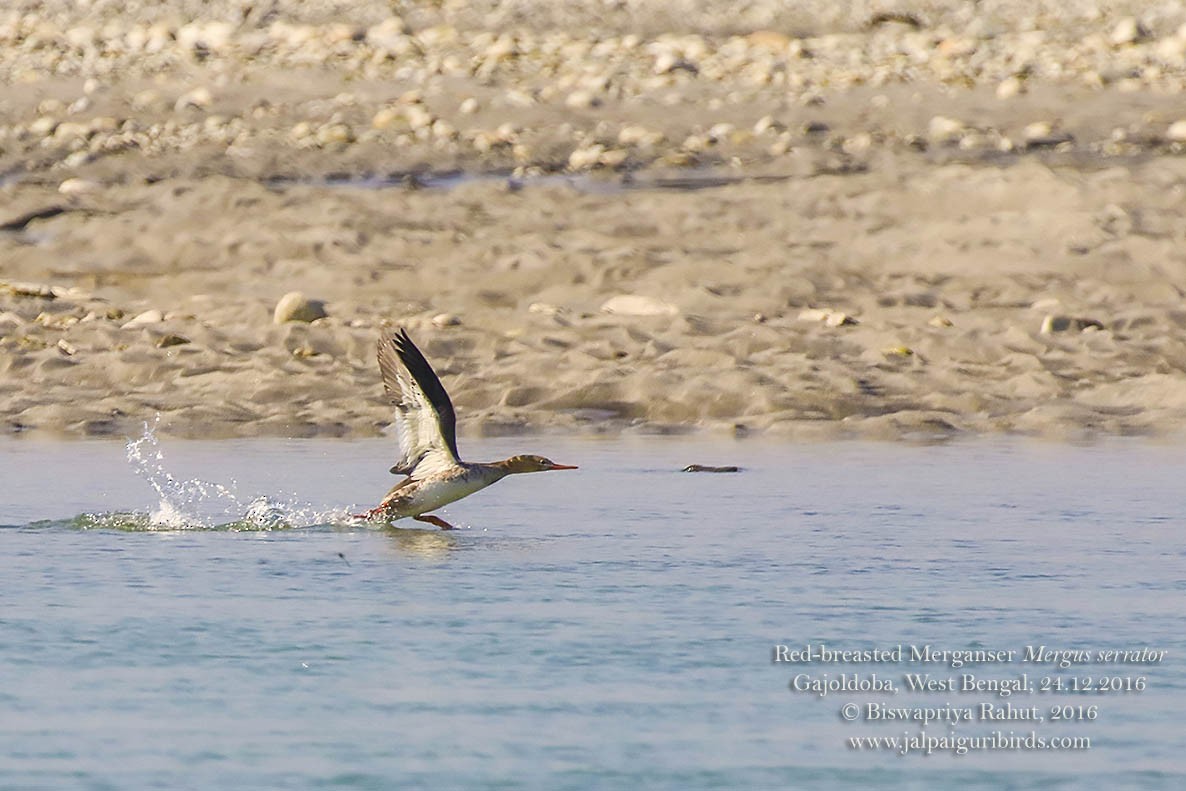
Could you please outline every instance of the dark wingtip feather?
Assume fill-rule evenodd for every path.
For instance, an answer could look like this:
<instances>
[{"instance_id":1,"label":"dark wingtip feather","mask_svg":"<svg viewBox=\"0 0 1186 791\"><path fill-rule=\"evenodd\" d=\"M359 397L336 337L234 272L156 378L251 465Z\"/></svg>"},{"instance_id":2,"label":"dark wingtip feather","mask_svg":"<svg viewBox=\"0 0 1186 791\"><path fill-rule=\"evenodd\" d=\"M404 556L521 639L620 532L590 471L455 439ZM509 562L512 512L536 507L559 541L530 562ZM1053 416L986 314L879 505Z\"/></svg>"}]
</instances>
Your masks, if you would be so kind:
<instances>
[{"instance_id":1,"label":"dark wingtip feather","mask_svg":"<svg viewBox=\"0 0 1186 791\"><path fill-rule=\"evenodd\" d=\"M377 342L377 359L385 392L393 403L398 403L401 397L400 391L396 377L396 366L400 357L399 350L394 338L387 336L381 336Z\"/></svg>"},{"instance_id":2,"label":"dark wingtip feather","mask_svg":"<svg viewBox=\"0 0 1186 791\"><path fill-rule=\"evenodd\" d=\"M455 428L455 412L448 394L436 373L410 337L406 329L401 327L395 335L380 341L379 362L385 385L390 395L398 396L399 390L395 377L394 360L386 359L385 349L389 347L417 383L437 413L442 436L453 455L457 456Z\"/></svg>"}]
</instances>

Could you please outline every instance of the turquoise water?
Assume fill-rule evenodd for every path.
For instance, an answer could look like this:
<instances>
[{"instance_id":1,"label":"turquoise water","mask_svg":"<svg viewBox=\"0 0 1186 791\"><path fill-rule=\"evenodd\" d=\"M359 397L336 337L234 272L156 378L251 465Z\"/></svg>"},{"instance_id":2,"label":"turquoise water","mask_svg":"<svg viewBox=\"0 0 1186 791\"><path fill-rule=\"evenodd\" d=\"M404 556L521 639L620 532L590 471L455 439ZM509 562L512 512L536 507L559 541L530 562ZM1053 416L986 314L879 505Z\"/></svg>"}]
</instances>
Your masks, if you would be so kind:
<instances>
[{"instance_id":1,"label":"turquoise water","mask_svg":"<svg viewBox=\"0 0 1186 791\"><path fill-rule=\"evenodd\" d=\"M154 441L150 436L128 453L118 443L15 440L0 443L6 490L0 513L0 788L397 788L696 789L721 788L1186 788L1186 534L1182 531L1186 448L1118 442L1084 447L1001 442L924 446L855 443L814 445L651 438L588 440L542 437L461 443L474 460L534 451L582 470L511 478L441 512L462 530L360 527L346 517L385 492L393 450L387 441ZM1168 652L1159 663L988 663L962 668L916 662L774 663L777 645L848 650L922 646L951 650L1152 649ZM958 678L965 671L998 683L1026 673L1031 681L1145 678L1142 691L1020 693L1009 698L980 691L798 693L788 688L795 677L877 676L902 686L907 672ZM851 737L908 736L925 730L932 739L1008 733L1091 739L1090 749L906 752L849 747ZM1072 721L916 725L863 719L871 704L917 710L1002 704L1084 710ZM742 465L739 474L681 474L688 463ZM845 722L841 708L855 702L863 718Z\"/></svg>"}]
</instances>

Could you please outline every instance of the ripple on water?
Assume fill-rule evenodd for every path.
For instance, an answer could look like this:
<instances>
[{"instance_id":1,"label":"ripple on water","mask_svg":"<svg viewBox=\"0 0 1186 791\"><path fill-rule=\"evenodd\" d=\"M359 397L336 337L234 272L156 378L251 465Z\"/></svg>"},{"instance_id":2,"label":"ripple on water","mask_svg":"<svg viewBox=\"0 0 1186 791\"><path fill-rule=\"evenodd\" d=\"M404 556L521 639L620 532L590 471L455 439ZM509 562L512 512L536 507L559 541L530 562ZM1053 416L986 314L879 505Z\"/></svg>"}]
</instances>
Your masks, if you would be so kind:
<instances>
[{"instance_id":1,"label":"ripple on water","mask_svg":"<svg viewBox=\"0 0 1186 791\"><path fill-rule=\"evenodd\" d=\"M449 518L469 530L358 529L338 503L372 497L386 480L384 442L183 444L164 457L152 436L137 439L141 480L121 466L117 448L73 445L68 454L30 456L22 484L69 463L98 471L77 491L30 508L14 497L0 555L0 671L19 682L0 686L0 709L10 712L0 746L6 781L15 787L147 787L360 787L733 788L973 788L1184 787L1180 719L1186 684L1181 606L1184 535L1147 517L1179 511L1186 454L1155 449L1002 453L976 445L920 449L852 444L808 448L744 443L694 447L687 441L554 441L583 466L569 489L527 475L462 503ZM1100 720L1081 727L1042 725L1046 735L1092 735L1092 751L1051 755L1021 751L916 757L856 753L843 745L847 736L901 734L900 724L839 721L840 699L795 695L786 686L794 672L900 674L914 668L950 675L964 670L876 664L784 668L771 663L771 645L810 643L848 649L924 643L938 649L1150 646L1170 652L1163 665L1071 669L1148 675L1148 693L1102 696ZM689 489L679 470L691 457L744 463L745 474L714 478L710 490ZM979 704L980 696L899 696L903 705ZM520 440L472 442L474 457L507 455ZM973 669L977 675L1006 679L1031 667L1014 664ZM1123 474L1136 460L1150 467L1137 497ZM270 487L279 478L306 497L277 496ZM1005 471L1014 508L998 508ZM1079 703L1078 699L1013 698L1026 704ZM83 516L30 523L58 509Z\"/></svg>"}]
</instances>

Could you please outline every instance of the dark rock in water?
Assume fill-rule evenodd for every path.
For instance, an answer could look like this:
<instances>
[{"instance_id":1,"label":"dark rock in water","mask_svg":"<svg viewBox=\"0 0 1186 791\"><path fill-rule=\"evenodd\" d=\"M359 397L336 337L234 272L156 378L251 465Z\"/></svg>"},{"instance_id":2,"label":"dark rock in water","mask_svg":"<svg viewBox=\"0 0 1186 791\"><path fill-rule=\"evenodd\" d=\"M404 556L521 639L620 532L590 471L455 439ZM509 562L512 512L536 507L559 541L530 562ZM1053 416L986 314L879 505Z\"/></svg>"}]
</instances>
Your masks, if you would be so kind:
<instances>
[{"instance_id":1,"label":"dark rock in water","mask_svg":"<svg viewBox=\"0 0 1186 791\"><path fill-rule=\"evenodd\" d=\"M681 470L685 472L728 473L735 473L740 472L740 468L736 466L715 466L696 464L691 464Z\"/></svg>"}]
</instances>

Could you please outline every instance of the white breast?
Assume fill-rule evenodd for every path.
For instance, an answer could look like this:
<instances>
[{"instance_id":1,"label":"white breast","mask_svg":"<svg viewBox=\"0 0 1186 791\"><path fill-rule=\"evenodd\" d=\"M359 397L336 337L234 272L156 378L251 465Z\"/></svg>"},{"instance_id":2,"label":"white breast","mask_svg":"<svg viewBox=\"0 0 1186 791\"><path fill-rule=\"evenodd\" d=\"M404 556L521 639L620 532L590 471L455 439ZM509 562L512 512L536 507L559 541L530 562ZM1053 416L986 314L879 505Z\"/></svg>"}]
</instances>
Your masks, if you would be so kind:
<instances>
[{"instance_id":1,"label":"white breast","mask_svg":"<svg viewBox=\"0 0 1186 791\"><path fill-rule=\"evenodd\" d=\"M480 476L462 476L455 478L425 482L410 500L409 506L405 509L409 515L420 515L467 496L488 486L492 481L482 480Z\"/></svg>"}]
</instances>

